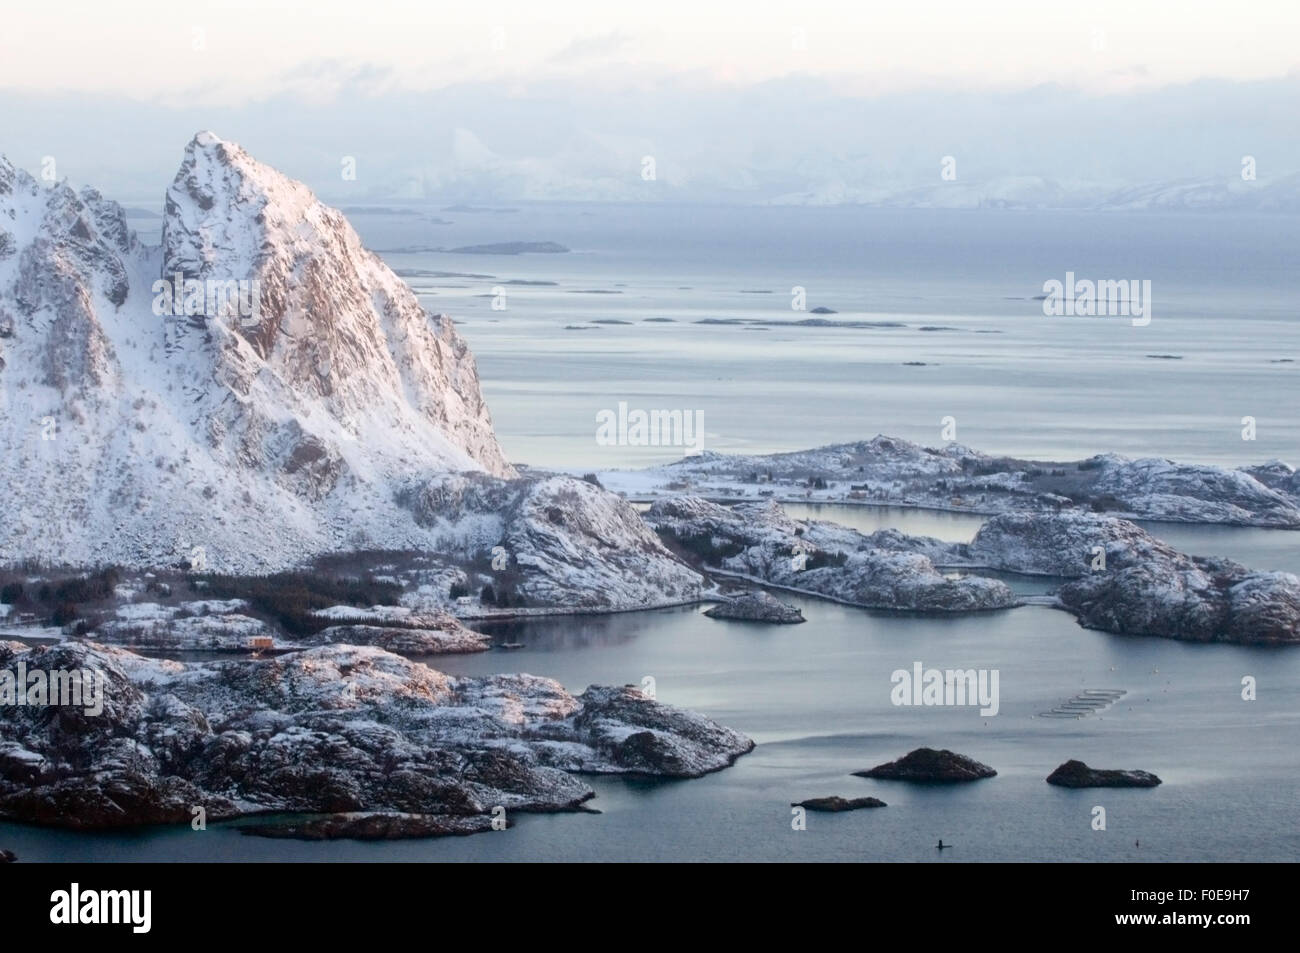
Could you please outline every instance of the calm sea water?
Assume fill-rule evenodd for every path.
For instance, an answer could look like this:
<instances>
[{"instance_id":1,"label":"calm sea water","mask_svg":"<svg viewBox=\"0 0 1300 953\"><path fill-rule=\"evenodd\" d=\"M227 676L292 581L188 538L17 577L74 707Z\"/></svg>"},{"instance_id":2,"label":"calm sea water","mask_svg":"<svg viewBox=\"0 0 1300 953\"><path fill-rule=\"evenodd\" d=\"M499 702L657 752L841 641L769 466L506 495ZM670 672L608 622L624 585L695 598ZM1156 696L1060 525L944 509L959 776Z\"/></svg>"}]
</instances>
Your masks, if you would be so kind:
<instances>
[{"instance_id":1,"label":"calm sea water","mask_svg":"<svg viewBox=\"0 0 1300 953\"><path fill-rule=\"evenodd\" d=\"M596 445L595 413L616 406L704 410L709 449L769 453L888 433L936 445L942 416L956 417L959 440L982 450L1067 459L1110 450L1236 465L1276 457L1299 463L1294 398L1300 355L1296 268L1297 218L824 209L526 207L478 214L418 210L454 221L440 226L419 215L354 215L371 248L554 240L574 249L569 255L384 254L392 266L483 276L409 279L430 308L455 315L475 354L501 440L514 461L561 468L639 466L680 456L676 451ZM696 608L528 623L494 633L526 648L429 661L456 676L522 671L556 678L572 690L655 677L659 699L699 710L752 736L759 746L730 769L690 782L594 779L600 815L521 816L509 832L424 842L311 844L248 838L226 827L83 835L0 824L0 842L28 860L624 860L1296 860L1300 855L1300 652L1119 637L1081 629L1068 614L1038 606L957 619L889 615L783 595L803 608L806 624L771 628L709 619ZM1154 320L1142 329L1121 318L1047 319L1032 297L1069 269L1081 277L1151 279ZM893 707L889 674L918 660L927 667L999 670L1001 712L992 718L971 709ZM1283 531L1148 524L1148 528L1188 552L1229 556L1255 568L1300 571L1299 537ZM958 788L916 788L850 776L922 745L953 748L996 767L999 777ZM791 514L963 540L979 529L978 516L876 508L798 505ZM1151 769L1166 782L1156 790L1058 790L1042 780L1069 757L1100 767ZM830 329L697 324L707 318L807 319L789 306L795 285L838 320L897 321L906 328ZM832 795L882 797L888 809L809 817L807 831L791 830L790 801ZM1125 689L1114 708L1077 722L1035 717L1085 688ZM1050 581L1012 579L1019 592L1043 592ZM1240 699L1244 675L1258 679L1258 700ZM1257 440L1241 440L1241 417L1256 417ZM1107 831L1092 830L1093 807L1106 807ZM506 311L492 310L494 288L505 288Z\"/></svg>"},{"instance_id":2,"label":"calm sea water","mask_svg":"<svg viewBox=\"0 0 1300 953\"><path fill-rule=\"evenodd\" d=\"M557 241L574 251L555 255L384 254L393 267L479 274L483 278L411 278L427 306L456 316L477 358L498 431L512 460L553 467L638 465L680 457L676 450L597 446L595 413L627 400L629 407L703 410L709 449L770 453L889 433L937 445L942 417L955 416L959 441L986 451L1061 458L1111 451L1236 465L1277 457L1300 463L1294 399L1300 367L1300 272L1294 267L1300 217L913 210L544 206L477 214L432 211L453 224L436 226L417 216L355 215L354 220L370 247L382 249L511 241ZM1069 269L1079 277L1152 281L1152 322L1137 328L1126 318L1046 318L1034 296ZM904 328L804 328L698 324L709 319L801 320L815 315L792 310L792 288L805 288L807 309L834 308L830 321L898 321ZM1256 418L1257 440L1242 441L1243 416ZM493 311L493 288L504 289L506 311ZM507 281L553 281L554 286L510 285Z\"/></svg>"}]
</instances>

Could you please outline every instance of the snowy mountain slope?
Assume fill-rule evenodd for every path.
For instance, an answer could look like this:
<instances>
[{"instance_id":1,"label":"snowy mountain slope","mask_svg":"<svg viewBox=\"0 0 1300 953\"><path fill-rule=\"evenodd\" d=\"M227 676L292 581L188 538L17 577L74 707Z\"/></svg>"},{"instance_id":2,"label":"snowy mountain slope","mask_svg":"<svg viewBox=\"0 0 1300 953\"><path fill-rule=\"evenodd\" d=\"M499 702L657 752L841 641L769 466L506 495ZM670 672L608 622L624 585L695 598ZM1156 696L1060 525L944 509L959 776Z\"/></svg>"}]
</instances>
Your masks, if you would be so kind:
<instances>
[{"instance_id":1,"label":"snowy mountain slope","mask_svg":"<svg viewBox=\"0 0 1300 953\"><path fill-rule=\"evenodd\" d=\"M252 159L238 147L203 132L190 143L167 198L162 248L143 247L126 227L122 209L88 188L78 194L63 183L47 188L0 158L0 476L10 492L0 523L0 563L32 558L63 564L159 564L199 556L212 569L239 572L286 565L318 552L346 548L422 546L427 537L394 499L399 484L466 469L513 477L495 439L472 357L447 317L426 315L412 292L366 249L341 214L318 203L308 189ZM192 314L181 295L193 282L206 291ZM240 284L248 293L223 303L209 290ZM161 278L178 289L173 303L159 294Z\"/></svg>"}]
</instances>

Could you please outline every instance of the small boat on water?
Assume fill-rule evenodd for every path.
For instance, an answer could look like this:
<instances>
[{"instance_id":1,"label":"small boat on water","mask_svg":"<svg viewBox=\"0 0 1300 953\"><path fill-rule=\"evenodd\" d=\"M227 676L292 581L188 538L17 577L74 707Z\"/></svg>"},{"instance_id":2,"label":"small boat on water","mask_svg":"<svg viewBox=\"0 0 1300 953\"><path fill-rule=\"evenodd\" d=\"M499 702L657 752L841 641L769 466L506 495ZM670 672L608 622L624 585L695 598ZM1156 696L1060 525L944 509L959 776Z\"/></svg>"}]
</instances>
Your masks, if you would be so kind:
<instances>
[{"instance_id":1,"label":"small boat on water","mask_svg":"<svg viewBox=\"0 0 1300 953\"><path fill-rule=\"evenodd\" d=\"M498 647L505 650L512 650L524 648L524 643L520 642L506 642L500 644Z\"/></svg>"}]
</instances>

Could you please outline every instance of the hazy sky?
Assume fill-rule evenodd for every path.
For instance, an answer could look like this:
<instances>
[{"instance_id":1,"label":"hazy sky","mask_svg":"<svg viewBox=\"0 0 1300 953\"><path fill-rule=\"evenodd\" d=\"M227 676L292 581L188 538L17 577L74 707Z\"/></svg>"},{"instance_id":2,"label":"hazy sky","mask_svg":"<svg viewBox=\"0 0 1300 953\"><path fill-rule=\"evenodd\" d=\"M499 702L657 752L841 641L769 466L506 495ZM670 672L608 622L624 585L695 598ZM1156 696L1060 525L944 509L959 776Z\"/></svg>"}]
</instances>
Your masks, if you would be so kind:
<instances>
[{"instance_id":1,"label":"hazy sky","mask_svg":"<svg viewBox=\"0 0 1300 953\"><path fill-rule=\"evenodd\" d=\"M639 3L358 0L72 1L8 6L0 38L0 152L30 171L57 159L57 174L124 198L157 197L174 174L184 143L198 130L211 129L338 201L389 198L873 202L901 191L925 189L916 202L969 202L990 198L1085 205L1109 190L1191 179L1241 191L1243 156L1257 161L1260 186L1279 187L1299 207L1300 173L1300 0L1102 0L1098 2L951 0L740 2L649 0ZM945 156L956 159L957 178L932 195ZM658 163L654 181L641 178L647 155ZM357 175L340 177L349 159Z\"/></svg>"},{"instance_id":2,"label":"hazy sky","mask_svg":"<svg viewBox=\"0 0 1300 953\"><path fill-rule=\"evenodd\" d=\"M171 0L68 0L55 4L8 4L0 37L0 87L116 93L156 100L235 104L295 86L318 97L332 94L300 68L326 59L374 69L376 84L424 90L467 80L512 79L525 82L617 64L621 78L633 81L640 72L697 72L715 80L746 83L797 73L833 79L846 92L865 93L924 87L1026 87L1050 81L1096 91L1185 82L1201 78L1258 79L1283 76L1300 66L1300 4L1293 0L1246 2L1191 0L1000 0L907 0L903 2L799 0L647 0L635 3L582 0L507 2L496 0L203 0L181 4Z\"/></svg>"}]
</instances>

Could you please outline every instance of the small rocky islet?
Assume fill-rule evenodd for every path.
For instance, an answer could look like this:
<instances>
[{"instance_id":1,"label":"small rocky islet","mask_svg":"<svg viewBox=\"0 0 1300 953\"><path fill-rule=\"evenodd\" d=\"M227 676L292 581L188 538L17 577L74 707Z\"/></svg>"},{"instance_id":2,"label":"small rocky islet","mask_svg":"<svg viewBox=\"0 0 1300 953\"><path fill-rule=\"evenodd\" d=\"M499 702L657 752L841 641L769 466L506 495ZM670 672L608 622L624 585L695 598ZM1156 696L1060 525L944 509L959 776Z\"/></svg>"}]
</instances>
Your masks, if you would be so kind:
<instances>
[{"instance_id":1,"label":"small rocky islet","mask_svg":"<svg viewBox=\"0 0 1300 953\"><path fill-rule=\"evenodd\" d=\"M832 796L808 799L798 802L792 802L791 807L800 807L814 811L835 813L862 809L886 807L886 802L874 797L845 798L838 796Z\"/></svg>"},{"instance_id":2,"label":"small rocky islet","mask_svg":"<svg viewBox=\"0 0 1300 953\"><path fill-rule=\"evenodd\" d=\"M924 747L913 750L901 758L862 771L852 772L856 776L877 779L904 781L929 784L960 783L975 781L996 776L996 770L974 759L948 750Z\"/></svg>"},{"instance_id":3,"label":"small rocky islet","mask_svg":"<svg viewBox=\"0 0 1300 953\"><path fill-rule=\"evenodd\" d=\"M712 618L754 622L781 624L798 624L806 621L800 609L777 599L768 593L760 590L756 590L732 597L706 610L704 614Z\"/></svg>"},{"instance_id":4,"label":"small rocky islet","mask_svg":"<svg viewBox=\"0 0 1300 953\"><path fill-rule=\"evenodd\" d=\"M1078 760L1069 760L1058 767L1046 778L1046 782L1051 785L1074 788L1117 787L1130 787L1145 788L1156 787L1162 783L1161 779L1150 772L1139 770L1095 769Z\"/></svg>"}]
</instances>

